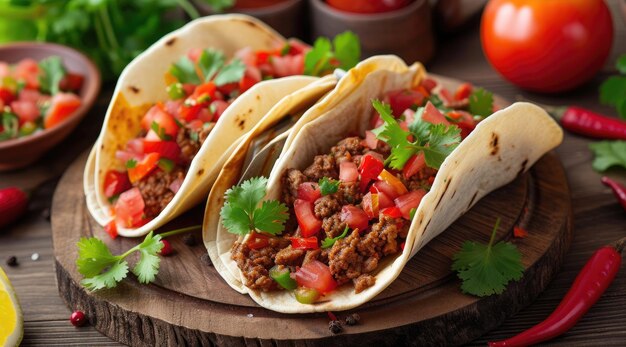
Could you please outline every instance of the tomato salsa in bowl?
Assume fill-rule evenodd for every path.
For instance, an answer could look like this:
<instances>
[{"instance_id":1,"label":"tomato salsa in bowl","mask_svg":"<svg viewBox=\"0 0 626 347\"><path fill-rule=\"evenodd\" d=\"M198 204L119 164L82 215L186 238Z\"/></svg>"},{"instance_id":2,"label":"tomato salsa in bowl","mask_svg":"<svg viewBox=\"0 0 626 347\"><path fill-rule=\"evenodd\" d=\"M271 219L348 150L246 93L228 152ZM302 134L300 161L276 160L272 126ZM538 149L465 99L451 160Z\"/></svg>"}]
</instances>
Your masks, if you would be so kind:
<instances>
[{"instance_id":1,"label":"tomato salsa in bowl","mask_svg":"<svg viewBox=\"0 0 626 347\"><path fill-rule=\"evenodd\" d=\"M70 134L93 104L100 88L101 81L99 72L95 66L87 57L75 50L61 45L45 43L28 43L24 42L0 46L0 97L2 109L2 120L4 124L0 124L0 171L20 168L32 163Z\"/></svg>"}]
</instances>

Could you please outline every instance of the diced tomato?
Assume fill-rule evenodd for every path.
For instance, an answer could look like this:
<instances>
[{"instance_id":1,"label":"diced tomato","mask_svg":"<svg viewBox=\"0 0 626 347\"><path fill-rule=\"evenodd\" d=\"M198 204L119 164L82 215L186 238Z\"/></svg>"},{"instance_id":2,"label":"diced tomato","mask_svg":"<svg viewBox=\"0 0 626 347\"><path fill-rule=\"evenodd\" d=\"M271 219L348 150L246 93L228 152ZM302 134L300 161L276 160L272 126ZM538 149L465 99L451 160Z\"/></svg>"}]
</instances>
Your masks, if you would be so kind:
<instances>
[{"instance_id":1,"label":"diced tomato","mask_svg":"<svg viewBox=\"0 0 626 347\"><path fill-rule=\"evenodd\" d=\"M109 170L105 175L104 184L104 192L106 197L110 198L123 192L131 188L132 186L130 182L126 173L118 171L113 170Z\"/></svg>"},{"instance_id":2,"label":"diced tomato","mask_svg":"<svg viewBox=\"0 0 626 347\"><path fill-rule=\"evenodd\" d=\"M373 179L377 178L382 171L384 167L382 157L376 155L377 153L373 152L369 152L362 156L360 164L359 171L361 176L361 180L369 182Z\"/></svg>"},{"instance_id":3,"label":"diced tomato","mask_svg":"<svg viewBox=\"0 0 626 347\"><path fill-rule=\"evenodd\" d=\"M340 217L341 221L346 222L348 226L352 229L357 229L361 232L367 229L369 225L368 224L369 219L367 214L361 209L355 206L351 205L346 205L342 207Z\"/></svg>"},{"instance_id":4,"label":"diced tomato","mask_svg":"<svg viewBox=\"0 0 626 347\"><path fill-rule=\"evenodd\" d=\"M200 112L206 106L201 104L197 104L192 106L188 106L184 104L179 105L178 114L179 119L184 121L187 122L197 119Z\"/></svg>"},{"instance_id":5,"label":"diced tomato","mask_svg":"<svg viewBox=\"0 0 626 347\"><path fill-rule=\"evenodd\" d=\"M182 178L178 178L173 181L172 182L168 187L172 192L176 194L180 189L184 181Z\"/></svg>"},{"instance_id":6,"label":"diced tomato","mask_svg":"<svg viewBox=\"0 0 626 347\"><path fill-rule=\"evenodd\" d=\"M239 88L239 84L238 82L234 82L232 83L224 84L220 86L217 87L219 92L223 94L224 95L228 96L235 91L237 91Z\"/></svg>"},{"instance_id":7,"label":"diced tomato","mask_svg":"<svg viewBox=\"0 0 626 347\"><path fill-rule=\"evenodd\" d=\"M470 95L472 91L473 86L469 83L462 83L456 90L454 95L454 99L460 101L469 98Z\"/></svg>"},{"instance_id":8,"label":"diced tomato","mask_svg":"<svg viewBox=\"0 0 626 347\"><path fill-rule=\"evenodd\" d=\"M165 112L159 105L155 105L149 109L143 117L141 121L141 125L144 130L148 131L151 129L151 125L157 114L160 113Z\"/></svg>"},{"instance_id":9,"label":"diced tomato","mask_svg":"<svg viewBox=\"0 0 626 347\"><path fill-rule=\"evenodd\" d=\"M83 75L78 74L74 73L68 72L63 79L59 82L59 88L64 91L71 91L76 92L80 90L83 84L84 79Z\"/></svg>"},{"instance_id":10,"label":"diced tomato","mask_svg":"<svg viewBox=\"0 0 626 347\"><path fill-rule=\"evenodd\" d=\"M422 119L427 122L434 124L441 124L450 125L450 122L448 122L443 114L429 101L426 105L424 111L422 115Z\"/></svg>"},{"instance_id":11,"label":"diced tomato","mask_svg":"<svg viewBox=\"0 0 626 347\"><path fill-rule=\"evenodd\" d=\"M128 169L128 175L131 183L135 183L139 181L157 167L158 161L160 158L160 153L150 153L145 156L143 160L137 163L136 163L135 167Z\"/></svg>"},{"instance_id":12,"label":"diced tomato","mask_svg":"<svg viewBox=\"0 0 626 347\"><path fill-rule=\"evenodd\" d=\"M432 93L433 87L434 89L437 85L437 82L434 80L429 78L425 78L421 83L420 86L424 87L429 93Z\"/></svg>"},{"instance_id":13,"label":"diced tomato","mask_svg":"<svg viewBox=\"0 0 626 347\"><path fill-rule=\"evenodd\" d=\"M13 112L17 115L19 119L21 124L25 122L32 122L36 121L40 114L40 110L34 102L28 101L22 101L19 100L11 102L10 106Z\"/></svg>"},{"instance_id":14,"label":"diced tomato","mask_svg":"<svg viewBox=\"0 0 626 347\"><path fill-rule=\"evenodd\" d=\"M191 97L199 103L207 103L215 99L217 89L216 85L212 82L207 82L196 87Z\"/></svg>"},{"instance_id":15,"label":"diced tomato","mask_svg":"<svg viewBox=\"0 0 626 347\"><path fill-rule=\"evenodd\" d=\"M14 75L16 79L23 79L26 83L26 87L32 89L39 89L39 67L37 61L27 58L22 60L15 66L14 71Z\"/></svg>"},{"instance_id":16,"label":"diced tomato","mask_svg":"<svg viewBox=\"0 0 626 347\"><path fill-rule=\"evenodd\" d=\"M408 191L407 189L402 182L394 175L388 171L383 169L379 175L379 179L383 181L392 187L395 191L395 195L403 195L407 193ZM392 194L389 195L392 196Z\"/></svg>"},{"instance_id":17,"label":"diced tomato","mask_svg":"<svg viewBox=\"0 0 626 347\"><path fill-rule=\"evenodd\" d=\"M196 85L189 83L183 83L183 90L187 96L192 95L195 89L196 89Z\"/></svg>"},{"instance_id":18,"label":"diced tomato","mask_svg":"<svg viewBox=\"0 0 626 347\"><path fill-rule=\"evenodd\" d=\"M255 52L256 57L255 64L257 65L266 64L270 62L270 57L271 57L276 54L275 53L274 51L264 50L260 50Z\"/></svg>"},{"instance_id":19,"label":"diced tomato","mask_svg":"<svg viewBox=\"0 0 626 347\"><path fill-rule=\"evenodd\" d=\"M394 218L398 218L402 217L402 212L397 207L393 206L392 207L388 207L381 210L381 213L387 216Z\"/></svg>"},{"instance_id":20,"label":"diced tomato","mask_svg":"<svg viewBox=\"0 0 626 347\"><path fill-rule=\"evenodd\" d=\"M5 62L0 62L0 78L3 78L9 76L10 72L11 69L9 64Z\"/></svg>"},{"instance_id":21,"label":"diced tomato","mask_svg":"<svg viewBox=\"0 0 626 347\"><path fill-rule=\"evenodd\" d=\"M0 87L0 101L1 101L6 105L10 104L12 101L16 100L16 96L10 89L2 87Z\"/></svg>"},{"instance_id":22,"label":"diced tomato","mask_svg":"<svg viewBox=\"0 0 626 347\"><path fill-rule=\"evenodd\" d=\"M255 232L252 232L249 237L247 242L247 246L251 249L260 249L266 247L269 243L269 236L267 235Z\"/></svg>"},{"instance_id":23,"label":"diced tomato","mask_svg":"<svg viewBox=\"0 0 626 347\"><path fill-rule=\"evenodd\" d=\"M247 76L245 76L240 80L239 85L239 89L241 93L243 93L249 89L257 83L257 81Z\"/></svg>"},{"instance_id":24,"label":"diced tomato","mask_svg":"<svg viewBox=\"0 0 626 347\"><path fill-rule=\"evenodd\" d=\"M369 192L363 196L362 203L363 209L370 219L378 217L379 211L379 198L378 200L379 195L376 193Z\"/></svg>"},{"instance_id":25,"label":"diced tomato","mask_svg":"<svg viewBox=\"0 0 626 347\"><path fill-rule=\"evenodd\" d=\"M294 56L289 55L285 56L273 56L271 60L271 65L274 69L275 73L275 77L282 77L298 75L302 75L304 71L304 55L296 55Z\"/></svg>"},{"instance_id":26,"label":"diced tomato","mask_svg":"<svg viewBox=\"0 0 626 347\"><path fill-rule=\"evenodd\" d=\"M295 55L302 54L306 53L312 49L307 45L299 41L295 40L289 40L288 43L290 47L290 49L288 53L290 55Z\"/></svg>"},{"instance_id":27,"label":"diced tomato","mask_svg":"<svg viewBox=\"0 0 626 347\"><path fill-rule=\"evenodd\" d=\"M290 238L292 247L294 249L306 250L310 249L314 250L319 248L318 241L318 240L316 236L313 236L305 238L297 237L292 237Z\"/></svg>"},{"instance_id":28,"label":"diced tomato","mask_svg":"<svg viewBox=\"0 0 626 347\"><path fill-rule=\"evenodd\" d=\"M384 181L378 181L373 184L372 189L375 189L375 192L382 192L386 195L391 199L394 199L400 195L393 186Z\"/></svg>"},{"instance_id":29,"label":"diced tomato","mask_svg":"<svg viewBox=\"0 0 626 347\"><path fill-rule=\"evenodd\" d=\"M161 158L167 158L172 160L176 162L179 158L180 152L181 151L179 145L174 141L153 141L143 140L144 154L154 153L158 153Z\"/></svg>"},{"instance_id":30,"label":"diced tomato","mask_svg":"<svg viewBox=\"0 0 626 347\"><path fill-rule=\"evenodd\" d=\"M441 88L440 92L439 90L439 95L446 106L454 102L454 97L450 91L445 88Z\"/></svg>"},{"instance_id":31,"label":"diced tomato","mask_svg":"<svg viewBox=\"0 0 626 347\"><path fill-rule=\"evenodd\" d=\"M424 95L417 91L404 89L400 90L392 91L387 94L389 98L389 103L393 112L394 116L398 117L403 114L404 111L411 108L415 106L421 106L424 100Z\"/></svg>"},{"instance_id":32,"label":"diced tomato","mask_svg":"<svg viewBox=\"0 0 626 347\"><path fill-rule=\"evenodd\" d=\"M223 113L227 108L230 105L225 101L221 100L217 100L213 101L210 106L210 108L213 112L213 116L212 120L213 122L217 122Z\"/></svg>"},{"instance_id":33,"label":"diced tomato","mask_svg":"<svg viewBox=\"0 0 626 347\"><path fill-rule=\"evenodd\" d=\"M257 61L256 52L252 49L253 48L248 46L243 48L236 51L234 55L235 58L239 58L245 65L250 66L256 65Z\"/></svg>"},{"instance_id":34,"label":"diced tomato","mask_svg":"<svg viewBox=\"0 0 626 347\"><path fill-rule=\"evenodd\" d=\"M346 182L355 182L358 180L358 176L359 176L356 164L352 162L348 161L344 161L340 163L340 170L339 177L341 181Z\"/></svg>"},{"instance_id":35,"label":"diced tomato","mask_svg":"<svg viewBox=\"0 0 626 347\"><path fill-rule=\"evenodd\" d=\"M426 166L425 162L425 158L423 152L421 152L416 155L413 155L407 162L402 170L403 176L408 179L417 173L421 170Z\"/></svg>"},{"instance_id":36,"label":"diced tomato","mask_svg":"<svg viewBox=\"0 0 626 347\"><path fill-rule=\"evenodd\" d=\"M381 115L377 112L374 112L374 113L370 121L370 127L371 129L375 129L378 128L384 124L384 122L380 116Z\"/></svg>"},{"instance_id":37,"label":"diced tomato","mask_svg":"<svg viewBox=\"0 0 626 347\"><path fill-rule=\"evenodd\" d=\"M130 228L140 225L143 221L145 203L138 188L135 187L120 194L120 196L117 201L114 209L117 223L124 227Z\"/></svg>"},{"instance_id":38,"label":"diced tomato","mask_svg":"<svg viewBox=\"0 0 626 347\"><path fill-rule=\"evenodd\" d=\"M125 151L119 150L115 152L115 157L123 163L126 163L128 160L133 159L139 161L143 158L143 154L139 154L129 151Z\"/></svg>"},{"instance_id":39,"label":"diced tomato","mask_svg":"<svg viewBox=\"0 0 626 347\"><path fill-rule=\"evenodd\" d=\"M318 183L314 182L306 182L302 183L298 186L297 193L297 198L311 202L315 202L317 199L321 197L321 192Z\"/></svg>"},{"instance_id":40,"label":"diced tomato","mask_svg":"<svg viewBox=\"0 0 626 347\"><path fill-rule=\"evenodd\" d=\"M183 101L179 100L169 100L164 103L164 104L162 108L163 110L176 118L178 118L178 111ZM143 122L142 125L143 127Z\"/></svg>"},{"instance_id":41,"label":"diced tomato","mask_svg":"<svg viewBox=\"0 0 626 347\"><path fill-rule=\"evenodd\" d=\"M394 200L395 204L401 212L404 218L410 220L410 211L413 209L418 207L422 199L426 193L426 191L422 189L418 189L418 190L410 192L399 197Z\"/></svg>"},{"instance_id":42,"label":"diced tomato","mask_svg":"<svg viewBox=\"0 0 626 347\"><path fill-rule=\"evenodd\" d=\"M461 137L464 138L468 136L476 127L476 123L473 118L471 114L465 111L459 110L454 110L447 113L448 117L453 119L455 125L457 125L461 130Z\"/></svg>"},{"instance_id":43,"label":"diced tomato","mask_svg":"<svg viewBox=\"0 0 626 347\"><path fill-rule=\"evenodd\" d=\"M189 49L187 53L187 57L193 62L198 62L199 59L203 52L203 49L198 47L194 47L194 48Z\"/></svg>"},{"instance_id":44,"label":"diced tomato","mask_svg":"<svg viewBox=\"0 0 626 347\"><path fill-rule=\"evenodd\" d=\"M173 116L163 110L159 107L156 109L160 111L155 111L154 117L152 118L152 122L150 122L148 130L152 130L152 123L156 123L160 129L162 129L165 134L172 137L176 137L179 129L179 127L175 120Z\"/></svg>"},{"instance_id":45,"label":"diced tomato","mask_svg":"<svg viewBox=\"0 0 626 347\"><path fill-rule=\"evenodd\" d=\"M24 89L19 93L18 97L18 101L25 101L35 103L40 99L42 95L38 90L28 89Z\"/></svg>"},{"instance_id":46,"label":"diced tomato","mask_svg":"<svg viewBox=\"0 0 626 347\"><path fill-rule=\"evenodd\" d=\"M295 278L298 285L303 287L315 289L319 292L323 294L329 293L337 287L337 283L334 279L328 266L318 260L314 260L305 264L295 272Z\"/></svg>"},{"instance_id":47,"label":"diced tomato","mask_svg":"<svg viewBox=\"0 0 626 347\"><path fill-rule=\"evenodd\" d=\"M68 93L58 93L52 97L50 106L46 114L44 121L44 127L47 129L55 126L73 114L81 105L81 101L79 97L74 94Z\"/></svg>"},{"instance_id":48,"label":"diced tomato","mask_svg":"<svg viewBox=\"0 0 626 347\"><path fill-rule=\"evenodd\" d=\"M392 198L386 193L378 188L382 185L385 185L395 192L395 190L389 186L384 182L380 181L378 181L370 188L370 192L373 194L377 194L378 196L378 200L379 210L381 210L388 207L394 206L393 198Z\"/></svg>"},{"instance_id":49,"label":"diced tomato","mask_svg":"<svg viewBox=\"0 0 626 347\"><path fill-rule=\"evenodd\" d=\"M302 236L305 237L315 236L320 230L322 226L322 221L316 218L313 209L313 204L312 202L300 199L296 199L294 203L294 208L299 227L300 227Z\"/></svg>"},{"instance_id":50,"label":"diced tomato","mask_svg":"<svg viewBox=\"0 0 626 347\"><path fill-rule=\"evenodd\" d=\"M377 148L378 144L378 140L379 141L374 133L370 131L366 131L365 134L365 138L364 143L368 148L373 149L373 150Z\"/></svg>"},{"instance_id":51,"label":"diced tomato","mask_svg":"<svg viewBox=\"0 0 626 347\"><path fill-rule=\"evenodd\" d=\"M115 220L113 220L107 224L104 229L109 235L112 239L115 239L118 235L117 229L117 225Z\"/></svg>"},{"instance_id":52,"label":"diced tomato","mask_svg":"<svg viewBox=\"0 0 626 347\"><path fill-rule=\"evenodd\" d=\"M197 131L203 128L204 124L203 120L197 119L190 122L186 125L186 127L192 130Z\"/></svg>"}]
</instances>

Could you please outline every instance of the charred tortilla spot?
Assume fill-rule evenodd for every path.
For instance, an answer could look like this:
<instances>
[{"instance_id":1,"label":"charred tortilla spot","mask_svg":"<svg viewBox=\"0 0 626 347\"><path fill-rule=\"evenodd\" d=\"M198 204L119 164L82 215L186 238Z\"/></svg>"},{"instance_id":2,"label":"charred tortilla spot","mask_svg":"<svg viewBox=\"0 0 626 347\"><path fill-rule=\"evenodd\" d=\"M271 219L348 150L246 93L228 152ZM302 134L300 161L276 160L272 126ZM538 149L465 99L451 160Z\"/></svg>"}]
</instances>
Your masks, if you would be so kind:
<instances>
[{"instance_id":1,"label":"charred tortilla spot","mask_svg":"<svg viewBox=\"0 0 626 347\"><path fill-rule=\"evenodd\" d=\"M242 119L240 121L239 119L238 126L241 130L244 130L245 126L245 121L246 120Z\"/></svg>"},{"instance_id":2,"label":"charred tortilla spot","mask_svg":"<svg viewBox=\"0 0 626 347\"><path fill-rule=\"evenodd\" d=\"M496 133L492 133L492 136L490 144L491 150L491 155L495 155L494 156L498 153L499 149L498 143L499 139L497 134Z\"/></svg>"},{"instance_id":3,"label":"charred tortilla spot","mask_svg":"<svg viewBox=\"0 0 626 347\"><path fill-rule=\"evenodd\" d=\"M132 92L136 94L140 92L140 89L138 87L134 86L129 86L129 88Z\"/></svg>"},{"instance_id":4,"label":"charred tortilla spot","mask_svg":"<svg viewBox=\"0 0 626 347\"><path fill-rule=\"evenodd\" d=\"M174 37L172 38L167 41L166 40L166 44L165 42L166 46L172 46L176 41L176 37Z\"/></svg>"},{"instance_id":5,"label":"charred tortilla spot","mask_svg":"<svg viewBox=\"0 0 626 347\"><path fill-rule=\"evenodd\" d=\"M441 202L447 191L452 180L452 178L451 177L447 179L445 188L443 192L440 196L438 201L437 202L435 206L435 209L437 209L437 208Z\"/></svg>"},{"instance_id":6,"label":"charred tortilla spot","mask_svg":"<svg viewBox=\"0 0 626 347\"><path fill-rule=\"evenodd\" d=\"M204 171L204 169L200 169L197 173L198 177L199 176L203 175Z\"/></svg>"},{"instance_id":7,"label":"charred tortilla spot","mask_svg":"<svg viewBox=\"0 0 626 347\"><path fill-rule=\"evenodd\" d=\"M257 94L256 97L257 100L260 101L260 95Z\"/></svg>"},{"instance_id":8,"label":"charred tortilla spot","mask_svg":"<svg viewBox=\"0 0 626 347\"><path fill-rule=\"evenodd\" d=\"M103 143L100 148L102 149L100 150L104 150L105 147Z\"/></svg>"},{"instance_id":9,"label":"charred tortilla spot","mask_svg":"<svg viewBox=\"0 0 626 347\"><path fill-rule=\"evenodd\" d=\"M474 202L477 197L478 192L476 191L472 197L469 204L468 205L467 209L468 209L472 206Z\"/></svg>"},{"instance_id":10,"label":"charred tortilla spot","mask_svg":"<svg viewBox=\"0 0 626 347\"><path fill-rule=\"evenodd\" d=\"M253 113L253 109L251 107L249 110L248 108L248 113L251 114Z\"/></svg>"},{"instance_id":11,"label":"charred tortilla spot","mask_svg":"<svg viewBox=\"0 0 626 347\"><path fill-rule=\"evenodd\" d=\"M526 166L528 162L528 159L525 159L522 163L520 170L517 175L518 176L519 176L524 173L525 169L526 171Z\"/></svg>"}]
</instances>

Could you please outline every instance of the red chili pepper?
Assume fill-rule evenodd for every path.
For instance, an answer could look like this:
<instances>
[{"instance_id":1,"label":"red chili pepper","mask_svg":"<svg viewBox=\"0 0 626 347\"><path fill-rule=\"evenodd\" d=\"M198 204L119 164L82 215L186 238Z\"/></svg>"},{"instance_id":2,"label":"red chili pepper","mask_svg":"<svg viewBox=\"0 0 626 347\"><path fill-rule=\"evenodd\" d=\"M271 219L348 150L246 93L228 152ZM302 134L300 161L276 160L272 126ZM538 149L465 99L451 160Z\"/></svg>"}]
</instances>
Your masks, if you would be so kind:
<instances>
[{"instance_id":1,"label":"red chili pepper","mask_svg":"<svg viewBox=\"0 0 626 347\"><path fill-rule=\"evenodd\" d=\"M576 323L598 300L612 282L617 274L621 264L621 253L626 243L626 237L614 244L605 246L596 251L577 276L572 286L557 308L547 319L535 326L515 336L505 340L488 343L490 347L502 347L525 346L536 344L556 337L572 328Z\"/></svg>"},{"instance_id":2,"label":"red chili pepper","mask_svg":"<svg viewBox=\"0 0 626 347\"><path fill-rule=\"evenodd\" d=\"M617 182L605 176L606 177L602 177L602 183L609 187L613 190L613 192L623 208L626 210L626 187L625 187Z\"/></svg>"},{"instance_id":3,"label":"red chili pepper","mask_svg":"<svg viewBox=\"0 0 626 347\"><path fill-rule=\"evenodd\" d=\"M554 117L560 123L562 127L571 132L590 137L602 139L621 139L626 140L626 122L616 118L610 117L579 107L574 106L564 107L557 107L538 104Z\"/></svg>"}]
</instances>

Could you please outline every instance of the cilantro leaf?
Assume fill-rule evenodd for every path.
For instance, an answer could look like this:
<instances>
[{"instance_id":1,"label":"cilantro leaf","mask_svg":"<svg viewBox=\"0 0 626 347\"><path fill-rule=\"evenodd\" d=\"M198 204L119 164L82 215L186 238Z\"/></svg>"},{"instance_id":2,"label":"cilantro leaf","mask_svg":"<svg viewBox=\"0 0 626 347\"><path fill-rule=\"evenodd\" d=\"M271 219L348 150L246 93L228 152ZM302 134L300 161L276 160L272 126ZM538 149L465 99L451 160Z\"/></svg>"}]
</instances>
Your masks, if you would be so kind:
<instances>
[{"instance_id":1,"label":"cilantro leaf","mask_svg":"<svg viewBox=\"0 0 626 347\"><path fill-rule=\"evenodd\" d=\"M128 272L128 264L125 260L120 262L117 262L110 266L106 272L93 276L89 277L85 277L80 283L89 290L93 291L105 288L114 288L117 284L119 282L125 278Z\"/></svg>"},{"instance_id":2,"label":"cilantro leaf","mask_svg":"<svg viewBox=\"0 0 626 347\"><path fill-rule=\"evenodd\" d=\"M426 163L429 167L438 168L440 167L447 156L457 147L461 140L460 132L461 132L460 128L453 125L447 126L444 124L431 125L428 140L428 145L421 150L423 150Z\"/></svg>"},{"instance_id":3,"label":"cilantro leaf","mask_svg":"<svg viewBox=\"0 0 626 347\"><path fill-rule=\"evenodd\" d=\"M622 118L626 119L626 108L623 104L626 99L626 76L611 76L601 84L600 89L600 102L603 104L613 106L617 108L619 113Z\"/></svg>"},{"instance_id":4,"label":"cilantro leaf","mask_svg":"<svg viewBox=\"0 0 626 347\"><path fill-rule=\"evenodd\" d=\"M126 168L130 169L135 168L137 164L137 160L133 158L132 158L128 160L127 161L125 164Z\"/></svg>"},{"instance_id":5,"label":"cilantro leaf","mask_svg":"<svg viewBox=\"0 0 626 347\"><path fill-rule=\"evenodd\" d=\"M233 59L230 63L223 67L217 74L214 79L215 85L220 86L230 83L237 82L243 78L246 69L246 65L239 59Z\"/></svg>"},{"instance_id":6,"label":"cilantro leaf","mask_svg":"<svg viewBox=\"0 0 626 347\"><path fill-rule=\"evenodd\" d=\"M347 234L349 230L350 229L347 225L342 233L342 234L334 238L330 238L326 237L321 243L321 248L325 249L328 248L332 247L335 243L337 241L340 239L344 238Z\"/></svg>"},{"instance_id":7,"label":"cilantro leaf","mask_svg":"<svg viewBox=\"0 0 626 347\"><path fill-rule=\"evenodd\" d=\"M224 54L220 51L212 49L204 49L201 54L198 61L198 65L203 74L205 82L207 82L211 80L219 70L223 67L225 60Z\"/></svg>"},{"instance_id":8,"label":"cilantro leaf","mask_svg":"<svg viewBox=\"0 0 626 347\"><path fill-rule=\"evenodd\" d=\"M350 31L346 31L337 35L333 40L333 44L335 52L335 58L339 60L340 63L339 68L344 70L348 70L357 65L360 59L361 53L360 41L357 35Z\"/></svg>"},{"instance_id":9,"label":"cilantro leaf","mask_svg":"<svg viewBox=\"0 0 626 347\"><path fill-rule=\"evenodd\" d=\"M229 8L233 7L235 3L235 0L202 0L209 5L214 12L220 13Z\"/></svg>"},{"instance_id":10,"label":"cilantro leaf","mask_svg":"<svg viewBox=\"0 0 626 347\"><path fill-rule=\"evenodd\" d=\"M380 115L384 123L381 127L373 131L377 138L385 142L390 146L392 150L390 155L387 159L391 168L398 169L402 169L406 163L417 150L408 140L410 133L401 128L398 123L392 115L392 110L389 104L384 104L378 100L374 100L372 103L373 106Z\"/></svg>"},{"instance_id":11,"label":"cilantro leaf","mask_svg":"<svg viewBox=\"0 0 626 347\"><path fill-rule=\"evenodd\" d=\"M284 223L288 218L286 206L278 201L266 201L262 203L260 207L257 207L266 194L267 178L263 177L256 177L245 181L239 185L231 188L225 193L225 203L220 212L222 218L222 222L228 231L235 234L244 235L252 231L258 230L272 234L280 234L284 229Z\"/></svg>"},{"instance_id":12,"label":"cilantro leaf","mask_svg":"<svg viewBox=\"0 0 626 347\"><path fill-rule=\"evenodd\" d=\"M76 262L78 270L83 276L90 277L94 276L100 273L105 269L113 265L119 261L118 257L113 255L103 241L96 238L86 238L82 237L77 244L79 257Z\"/></svg>"},{"instance_id":13,"label":"cilantro leaf","mask_svg":"<svg viewBox=\"0 0 626 347\"><path fill-rule=\"evenodd\" d=\"M445 112L450 110L449 108L445 107L444 103L438 95L434 94L432 94L428 99L436 108L440 110Z\"/></svg>"},{"instance_id":14,"label":"cilantro leaf","mask_svg":"<svg viewBox=\"0 0 626 347\"><path fill-rule=\"evenodd\" d=\"M171 66L169 72L181 83L200 84L201 81L196 71L195 64L187 56L183 56Z\"/></svg>"},{"instance_id":15,"label":"cilantro leaf","mask_svg":"<svg viewBox=\"0 0 626 347\"><path fill-rule=\"evenodd\" d=\"M469 95L469 110L472 114L481 116L486 117L493 113L493 94L490 92L482 88L477 88Z\"/></svg>"},{"instance_id":16,"label":"cilantro leaf","mask_svg":"<svg viewBox=\"0 0 626 347\"><path fill-rule=\"evenodd\" d=\"M494 245L494 239L500 223L500 218L498 218L494 227L489 244L485 245L469 241L464 242L460 251L453 256L453 261L452 270L458 272L458 277L463 281L461 288L464 293L471 294L481 297L502 293L505 289L507 284L513 280L518 280L522 278L524 270L521 260L521 254L515 245L511 243L500 241Z\"/></svg>"},{"instance_id":17,"label":"cilantro leaf","mask_svg":"<svg viewBox=\"0 0 626 347\"><path fill-rule=\"evenodd\" d=\"M340 185L340 181L331 179L327 177L322 177L318 182L320 189L320 191L322 196L333 194L337 192Z\"/></svg>"},{"instance_id":18,"label":"cilantro leaf","mask_svg":"<svg viewBox=\"0 0 626 347\"><path fill-rule=\"evenodd\" d=\"M152 130L157 134L160 139L164 141L168 141L171 140L171 136L167 134L164 128L160 127L158 123L156 121L152 121L151 126L150 124L151 130Z\"/></svg>"},{"instance_id":19,"label":"cilantro leaf","mask_svg":"<svg viewBox=\"0 0 626 347\"><path fill-rule=\"evenodd\" d=\"M275 235L281 233L284 229L284 224L289 217L287 207L283 204L275 200L264 201L260 208L256 209L253 214L254 226L260 231Z\"/></svg>"},{"instance_id":20,"label":"cilantro leaf","mask_svg":"<svg viewBox=\"0 0 626 347\"><path fill-rule=\"evenodd\" d=\"M626 54L622 54L618 59L616 63L616 67L621 74L626 74Z\"/></svg>"},{"instance_id":21,"label":"cilantro leaf","mask_svg":"<svg viewBox=\"0 0 626 347\"><path fill-rule=\"evenodd\" d=\"M156 254L163 248L163 244L161 241L161 236L157 234L153 236L152 230L146 237L143 242L139 245L138 250L140 252L140 256L139 260L133 269L132 272L137 276L140 283L148 283L153 282L159 270L160 260L159 256Z\"/></svg>"},{"instance_id":22,"label":"cilantro leaf","mask_svg":"<svg viewBox=\"0 0 626 347\"><path fill-rule=\"evenodd\" d=\"M327 63L332 55L331 51L332 49L332 45L329 39L324 37L318 37L315 41L312 49L305 55L304 66L304 75L318 76L319 72L324 70L328 68Z\"/></svg>"},{"instance_id":23,"label":"cilantro leaf","mask_svg":"<svg viewBox=\"0 0 626 347\"><path fill-rule=\"evenodd\" d=\"M38 64L41 71L41 74L39 78L40 86L43 92L51 95L55 95L60 91L59 84L66 74L66 70L64 66L60 57L56 56L51 56L42 60Z\"/></svg>"},{"instance_id":24,"label":"cilantro leaf","mask_svg":"<svg viewBox=\"0 0 626 347\"><path fill-rule=\"evenodd\" d=\"M620 166L626 169L626 141L601 141L589 144L589 148L594 152L595 156L592 166L596 171L604 171L614 166Z\"/></svg>"}]
</instances>

